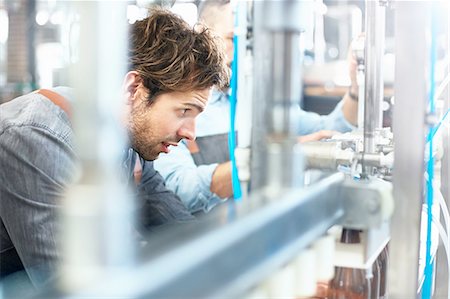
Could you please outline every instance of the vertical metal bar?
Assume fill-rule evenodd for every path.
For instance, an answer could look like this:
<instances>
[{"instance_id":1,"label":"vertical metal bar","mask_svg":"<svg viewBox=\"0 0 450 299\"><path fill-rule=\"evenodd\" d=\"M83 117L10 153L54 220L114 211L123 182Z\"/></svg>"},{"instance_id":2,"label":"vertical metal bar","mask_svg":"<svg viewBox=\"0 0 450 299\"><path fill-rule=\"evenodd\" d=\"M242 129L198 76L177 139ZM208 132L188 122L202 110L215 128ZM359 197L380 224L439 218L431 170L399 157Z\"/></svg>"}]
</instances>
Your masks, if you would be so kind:
<instances>
[{"instance_id":1,"label":"vertical metal bar","mask_svg":"<svg viewBox=\"0 0 450 299\"><path fill-rule=\"evenodd\" d=\"M302 168L301 155L297 143L298 118L297 114L301 96L301 63L300 42L301 22L297 19L301 12L301 1L295 0L285 1L264 1L264 8L266 22L265 30L269 33L272 51L270 57L271 66L270 71L269 91L267 99L268 105L266 112L268 141L268 154L266 162L268 166L267 173L268 177L267 181L272 191L281 188L299 186L302 180Z\"/></svg>"},{"instance_id":2,"label":"vertical metal bar","mask_svg":"<svg viewBox=\"0 0 450 299\"><path fill-rule=\"evenodd\" d=\"M267 152L267 143L265 138L267 129L264 112L267 105L265 98L268 91L269 74L266 70L270 68L268 57L271 49L268 43L268 38L267 33L263 30L264 18L264 5L263 1L253 1L253 71L254 77L253 94L252 103L253 101L251 143L251 171L250 184L252 191L262 189L266 182L267 165L264 160Z\"/></svg>"},{"instance_id":3,"label":"vertical metal bar","mask_svg":"<svg viewBox=\"0 0 450 299\"><path fill-rule=\"evenodd\" d=\"M365 23L366 34L365 49L365 95L364 118L364 152L369 153L374 153L376 149L375 141L374 139L376 130L382 127L382 114L381 105L383 98L383 72L382 64L384 52L385 24L385 7L381 5L379 1L366 0Z\"/></svg>"},{"instance_id":4,"label":"vertical metal bar","mask_svg":"<svg viewBox=\"0 0 450 299\"><path fill-rule=\"evenodd\" d=\"M285 137L295 137L297 128L298 117L296 115L300 101L301 90L300 77L300 62L299 37L299 33L272 32L272 48L273 50L271 60L272 64L271 73L271 93L268 99L270 107L267 111L268 127L268 134L272 134Z\"/></svg>"},{"instance_id":5,"label":"vertical metal bar","mask_svg":"<svg viewBox=\"0 0 450 299\"><path fill-rule=\"evenodd\" d=\"M79 37L80 59L72 70L71 79L75 88L74 117L72 121L77 141L77 148L82 172L79 181L68 190L68 195L64 202L63 217L62 251L63 255L61 286L65 291L71 292L102 277L105 273L112 274L123 271L131 264L133 253L130 229L131 225L131 198L127 197L127 193L120 174L121 159L126 149L125 132L120 130L119 120L121 105L121 87L126 65L127 30L126 23L126 2L114 2L110 1L92 2L76 2L73 7L80 15L80 33Z\"/></svg>"},{"instance_id":6,"label":"vertical metal bar","mask_svg":"<svg viewBox=\"0 0 450 299\"><path fill-rule=\"evenodd\" d=\"M428 4L424 1L397 1L396 6L395 24L396 38L395 93L394 126L395 156L394 175L393 179L394 185L395 210L391 224L390 259L388 274L389 298L416 298L418 285L418 271L420 228L421 211L423 199L423 190L425 134L425 119L427 96L427 89L426 82L428 51L426 34L430 19L427 13Z\"/></svg>"},{"instance_id":7,"label":"vertical metal bar","mask_svg":"<svg viewBox=\"0 0 450 299\"><path fill-rule=\"evenodd\" d=\"M251 182L252 190L260 189L270 182L275 188L291 186L301 181L302 167L295 135L297 118L294 113L300 103L301 91L301 56L299 38L302 26L301 21L298 17L309 1L290 0L284 1L268 1L254 1L254 62L255 78L254 101L254 108L252 132L252 173Z\"/></svg>"},{"instance_id":8,"label":"vertical metal bar","mask_svg":"<svg viewBox=\"0 0 450 299\"><path fill-rule=\"evenodd\" d=\"M252 55L247 38L248 34L248 17L251 10L250 3L245 1L238 1L236 5L237 23L237 27L235 30L235 34L238 39L238 50L239 72L238 70L237 111L236 124L239 133L237 137L237 146L241 148L246 148L250 147L250 140L252 116L252 104L251 97L253 93L251 80L252 64Z\"/></svg>"}]
</instances>

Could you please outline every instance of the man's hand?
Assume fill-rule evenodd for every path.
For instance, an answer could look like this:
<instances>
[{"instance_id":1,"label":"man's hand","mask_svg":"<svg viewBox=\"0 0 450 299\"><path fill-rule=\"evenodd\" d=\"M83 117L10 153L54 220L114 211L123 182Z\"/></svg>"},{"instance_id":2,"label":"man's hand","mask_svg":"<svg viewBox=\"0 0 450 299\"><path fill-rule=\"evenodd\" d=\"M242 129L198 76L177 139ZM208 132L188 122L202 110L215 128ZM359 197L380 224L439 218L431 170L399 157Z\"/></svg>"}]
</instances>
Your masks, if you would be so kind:
<instances>
[{"instance_id":1,"label":"man's hand","mask_svg":"<svg viewBox=\"0 0 450 299\"><path fill-rule=\"evenodd\" d=\"M232 196L233 194L231 173L232 169L230 161L223 163L218 165L213 174L212 181L211 180L210 190L214 193L221 198L227 198Z\"/></svg>"},{"instance_id":2,"label":"man's hand","mask_svg":"<svg viewBox=\"0 0 450 299\"><path fill-rule=\"evenodd\" d=\"M314 141L318 141L324 139L328 139L332 137L334 135L339 134L339 132L330 130L322 130L311 134L300 136L298 139L299 142L302 143Z\"/></svg>"},{"instance_id":3,"label":"man's hand","mask_svg":"<svg viewBox=\"0 0 450 299\"><path fill-rule=\"evenodd\" d=\"M352 45L350 45L348 50L347 57L347 62L349 70L349 75L351 83L350 87L349 89L352 94L357 95L358 95L358 91L357 70L358 65L357 58L353 50ZM358 40L361 38L360 36Z\"/></svg>"},{"instance_id":4,"label":"man's hand","mask_svg":"<svg viewBox=\"0 0 450 299\"><path fill-rule=\"evenodd\" d=\"M352 96L350 96L350 92L353 96L359 97L359 91L357 77L357 66L358 68L357 56L356 58L351 44L349 47L347 57L347 61L349 69L349 75L351 82L348 92L344 96L344 103L342 109L343 114L347 121L354 125L357 125L358 117L358 100L352 99ZM361 45L364 41L365 36L362 33L353 43Z\"/></svg>"}]
</instances>

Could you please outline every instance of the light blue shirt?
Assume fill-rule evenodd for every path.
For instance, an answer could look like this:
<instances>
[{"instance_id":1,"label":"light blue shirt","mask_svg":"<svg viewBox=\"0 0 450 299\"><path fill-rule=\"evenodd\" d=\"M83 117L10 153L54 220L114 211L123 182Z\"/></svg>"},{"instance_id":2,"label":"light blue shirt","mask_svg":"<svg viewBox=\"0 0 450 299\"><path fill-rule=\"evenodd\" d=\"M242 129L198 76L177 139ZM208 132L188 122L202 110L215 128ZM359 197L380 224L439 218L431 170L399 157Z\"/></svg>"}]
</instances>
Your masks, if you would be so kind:
<instances>
[{"instance_id":1,"label":"light blue shirt","mask_svg":"<svg viewBox=\"0 0 450 299\"><path fill-rule=\"evenodd\" d=\"M177 147L172 147L170 154L161 154L158 159L154 161L154 168L162 175L166 182L166 186L180 197L190 212L204 211L208 212L216 205L225 200L219 197L210 191L210 187L213 174L218 164L217 163L197 166L194 161L184 141L181 141ZM208 136L225 133L229 132L230 112L230 103L227 96L220 92L214 91L204 112L198 116L196 124L196 135L199 137ZM299 107L299 122L298 135L305 135L321 130L334 130L342 132L350 131L354 128L344 117L342 111L343 100L341 101L329 115L322 116L316 113L303 111Z\"/></svg>"}]
</instances>

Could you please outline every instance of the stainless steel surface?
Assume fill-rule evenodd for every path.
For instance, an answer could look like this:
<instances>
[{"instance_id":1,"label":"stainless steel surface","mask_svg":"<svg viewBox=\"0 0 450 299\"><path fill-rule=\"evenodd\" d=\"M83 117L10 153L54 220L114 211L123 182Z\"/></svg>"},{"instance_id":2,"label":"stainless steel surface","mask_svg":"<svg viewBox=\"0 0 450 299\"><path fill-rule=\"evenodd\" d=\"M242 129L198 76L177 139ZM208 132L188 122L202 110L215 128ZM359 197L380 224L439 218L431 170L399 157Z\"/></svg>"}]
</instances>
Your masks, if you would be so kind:
<instances>
[{"instance_id":1,"label":"stainless steel surface","mask_svg":"<svg viewBox=\"0 0 450 299\"><path fill-rule=\"evenodd\" d=\"M339 165L346 166L351 166L356 162L361 163L367 166L380 167L378 168L389 167L391 163L390 156L379 153L367 154L369 153L356 153L348 148L343 150L341 142L331 141L324 142L322 141L316 141L314 142L309 142L302 144L302 148L305 158L305 167L308 169L337 170Z\"/></svg>"},{"instance_id":2,"label":"stainless steel surface","mask_svg":"<svg viewBox=\"0 0 450 299\"><path fill-rule=\"evenodd\" d=\"M271 67L270 57L271 45L268 32L264 28L265 17L264 14L264 1L253 1L253 11L254 15L253 22L253 55L253 67L254 71L253 82L253 108L252 123L251 146L252 150L251 161L251 174L250 183L252 190L258 190L264 187L267 181L267 165L266 161L267 153L267 142L266 138L267 132L267 121L265 112L267 108L267 103L266 99L267 95L270 91L270 75L268 71Z\"/></svg>"},{"instance_id":3,"label":"stainless steel surface","mask_svg":"<svg viewBox=\"0 0 450 299\"><path fill-rule=\"evenodd\" d=\"M286 188L295 188L303 186L303 176L304 168L303 155L300 144L297 143L295 137L289 138L285 138L282 140L272 140L268 137L269 141L267 147L267 170L270 172L267 176L267 182L264 188L270 190L271 194L275 195L276 192Z\"/></svg>"},{"instance_id":4,"label":"stainless steel surface","mask_svg":"<svg viewBox=\"0 0 450 299\"><path fill-rule=\"evenodd\" d=\"M380 179L374 179L358 181L349 178L343 183L341 194L344 206L345 214L341 223L345 227L359 229L379 228L385 221L389 220L392 213L393 204L392 195L392 188L391 184Z\"/></svg>"},{"instance_id":5,"label":"stainless steel surface","mask_svg":"<svg viewBox=\"0 0 450 299\"><path fill-rule=\"evenodd\" d=\"M361 36L355 40L351 43L353 54L356 58L357 64L357 73L356 75L358 87L358 99L359 97L358 106L358 128L363 130L364 126L364 122L365 92L365 37Z\"/></svg>"},{"instance_id":6,"label":"stainless steel surface","mask_svg":"<svg viewBox=\"0 0 450 299\"><path fill-rule=\"evenodd\" d=\"M395 157L393 182L394 186L395 210L391 223L390 261L388 273L389 297L393 299L416 298L418 283L418 269L420 222L423 194L425 116L427 97L427 70L428 46L427 48L429 21L428 10L429 2L423 1L396 1L395 24L396 39L395 92L394 127Z\"/></svg>"},{"instance_id":7,"label":"stainless steel surface","mask_svg":"<svg viewBox=\"0 0 450 299\"><path fill-rule=\"evenodd\" d=\"M237 219L229 223L224 223L208 232L193 236L184 234L186 240L170 238L173 242L165 246L159 242L159 248L155 251L150 245L149 249L156 258L140 265L136 270L126 275L111 278L105 277L105 281L97 284L91 289L73 296L93 296L107 298L112 295L123 298L239 298L247 290L266 277L272 274L274 270L292 259L305 247L327 231L329 227L339 222L344 213L339 195L340 186L344 178L343 174L335 174L306 189L293 189L278 198L276 202L252 195L248 202L267 203L262 207L254 206L246 211L239 210ZM205 223L199 223L191 228L193 232L205 231ZM227 209L226 205L219 208Z\"/></svg>"},{"instance_id":8,"label":"stainless steel surface","mask_svg":"<svg viewBox=\"0 0 450 299\"><path fill-rule=\"evenodd\" d=\"M383 71L382 64L384 52L385 24L385 7L380 5L379 1L366 0L365 23L365 29L366 33L365 44L365 79L364 127L364 153L373 153L376 151L375 136L376 129L382 128L382 112L381 105L383 98ZM367 167L367 174L371 175L371 167ZM366 170L363 164L363 171Z\"/></svg>"},{"instance_id":9,"label":"stainless steel surface","mask_svg":"<svg viewBox=\"0 0 450 299\"><path fill-rule=\"evenodd\" d=\"M308 169L314 168L326 170L326 169L333 170L337 170L339 165L351 165L355 156L354 152L350 151L342 150L340 146L340 142L324 142L318 141L316 142L308 142L303 144L302 147L305 157L305 167Z\"/></svg>"},{"instance_id":10,"label":"stainless steel surface","mask_svg":"<svg viewBox=\"0 0 450 299\"><path fill-rule=\"evenodd\" d=\"M270 77L271 84L269 88L270 92L267 96L268 106L267 112L268 128L268 134L275 137L282 138L296 136L297 134L299 120L298 113L298 107L300 103L301 89L301 74L300 72L301 68L299 41L300 32L271 32L272 47Z\"/></svg>"},{"instance_id":11,"label":"stainless steel surface","mask_svg":"<svg viewBox=\"0 0 450 299\"><path fill-rule=\"evenodd\" d=\"M250 1L238 1L235 8L236 12L237 24L238 25L234 32L237 37L238 43L237 51L238 61L238 72L237 79L238 86L237 90L236 117L235 121L237 131L240 133L236 135L237 142L237 147L242 148L249 148L251 141L251 135L252 113L253 109L252 105L253 91L253 49L251 33L248 31L249 25L252 20L252 6Z\"/></svg>"},{"instance_id":12,"label":"stainless steel surface","mask_svg":"<svg viewBox=\"0 0 450 299\"><path fill-rule=\"evenodd\" d=\"M263 101L264 108L256 109L255 113L261 114L254 117L265 129L260 130L256 124L252 136L256 141L260 140L264 143L263 148L258 148L257 159L252 160L253 164L262 163L265 170L263 180L264 184L252 184L253 189L268 186L272 191L286 187L299 187L302 183L303 167L301 153L298 149L297 140L298 120L298 109L302 92L301 63L300 41L301 23L298 17L301 12L301 1L294 0L286 1L263 1L260 10L255 9L256 26L260 25L261 31L254 29L266 36L270 50L267 54L269 68L264 70L258 69L267 74L267 84L261 88L266 92L256 100ZM257 174L252 166L252 173ZM257 43L254 50L259 49ZM261 45L264 49L267 45ZM254 82L260 82L257 78ZM255 60L259 65L260 61ZM259 57L255 53L255 58Z\"/></svg>"}]
</instances>

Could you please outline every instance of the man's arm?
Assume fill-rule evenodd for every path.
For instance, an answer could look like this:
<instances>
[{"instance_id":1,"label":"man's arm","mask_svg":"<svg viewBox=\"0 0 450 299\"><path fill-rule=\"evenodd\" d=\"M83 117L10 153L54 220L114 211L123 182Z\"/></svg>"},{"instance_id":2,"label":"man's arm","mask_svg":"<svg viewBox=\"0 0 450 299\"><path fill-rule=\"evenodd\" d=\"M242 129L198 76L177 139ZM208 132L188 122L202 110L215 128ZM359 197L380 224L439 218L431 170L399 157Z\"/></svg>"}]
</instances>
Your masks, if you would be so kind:
<instances>
[{"instance_id":1,"label":"man's arm","mask_svg":"<svg viewBox=\"0 0 450 299\"><path fill-rule=\"evenodd\" d=\"M344 117L351 125L356 126L358 121L358 99L353 99L351 95L350 97L350 92L354 95L358 95L358 87L353 87L353 85L352 85L349 90L344 96L343 100L342 112ZM352 91L355 90L356 88L356 91Z\"/></svg>"},{"instance_id":2,"label":"man's arm","mask_svg":"<svg viewBox=\"0 0 450 299\"><path fill-rule=\"evenodd\" d=\"M140 224L146 229L157 227L162 225L166 225L195 220L195 219L177 196L165 186L164 180L158 172L153 167L153 162L141 160L142 164L142 176L140 184L137 187L139 199L139 212Z\"/></svg>"},{"instance_id":3,"label":"man's arm","mask_svg":"<svg viewBox=\"0 0 450 299\"><path fill-rule=\"evenodd\" d=\"M64 195L68 184L72 182L76 164L74 151L65 138L63 131L69 132L69 128L59 128L60 133L44 127L24 126L12 126L0 133L0 201L1 205L0 212L1 217L10 239L18 254L34 286L41 286L50 280L56 273L56 267L61 255L59 241L60 223L59 214L61 206L61 199Z\"/></svg>"},{"instance_id":4,"label":"man's arm","mask_svg":"<svg viewBox=\"0 0 450 299\"><path fill-rule=\"evenodd\" d=\"M154 166L164 179L167 187L178 195L190 212L204 211L206 212L210 210L216 205L224 200L212 192L211 187L213 176L218 164L213 164L197 166L194 161L189 151L183 142L180 142L178 146L171 149L171 153L167 155L161 154L159 158L154 161Z\"/></svg>"},{"instance_id":5,"label":"man's arm","mask_svg":"<svg viewBox=\"0 0 450 299\"><path fill-rule=\"evenodd\" d=\"M231 174L232 170L230 161L223 163L218 165L214 172L212 177L210 191L222 198L227 198L233 196L232 181L231 177L232 178Z\"/></svg>"},{"instance_id":6,"label":"man's arm","mask_svg":"<svg viewBox=\"0 0 450 299\"><path fill-rule=\"evenodd\" d=\"M348 91L330 114L326 115L320 115L316 113L304 111L300 109L300 118L298 132L299 135L308 135L323 130L330 130L342 132L354 130L357 123L358 111L358 87L356 75L357 69L357 62L350 47L348 51L347 61L349 69L349 73L351 84ZM309 140L314 140L317 136L304 136Z\"/></svg>"},{"instance_id":7,"label":"man's arm","mask_svg":"<svg viewBox=\"0 0 450 299\"><path fill-rule=\"evenodd\" d=\"M347 54L347 61L349 69L349 75L351 83L350 87L348 91L344 96L343 101L344 103L342 109L343 114L346 120L352 124L352 125L356 126L358 121L358 101L359 89L357 79L357 61L353 53L351 45Z\"/></svg>"}]
</instances>

